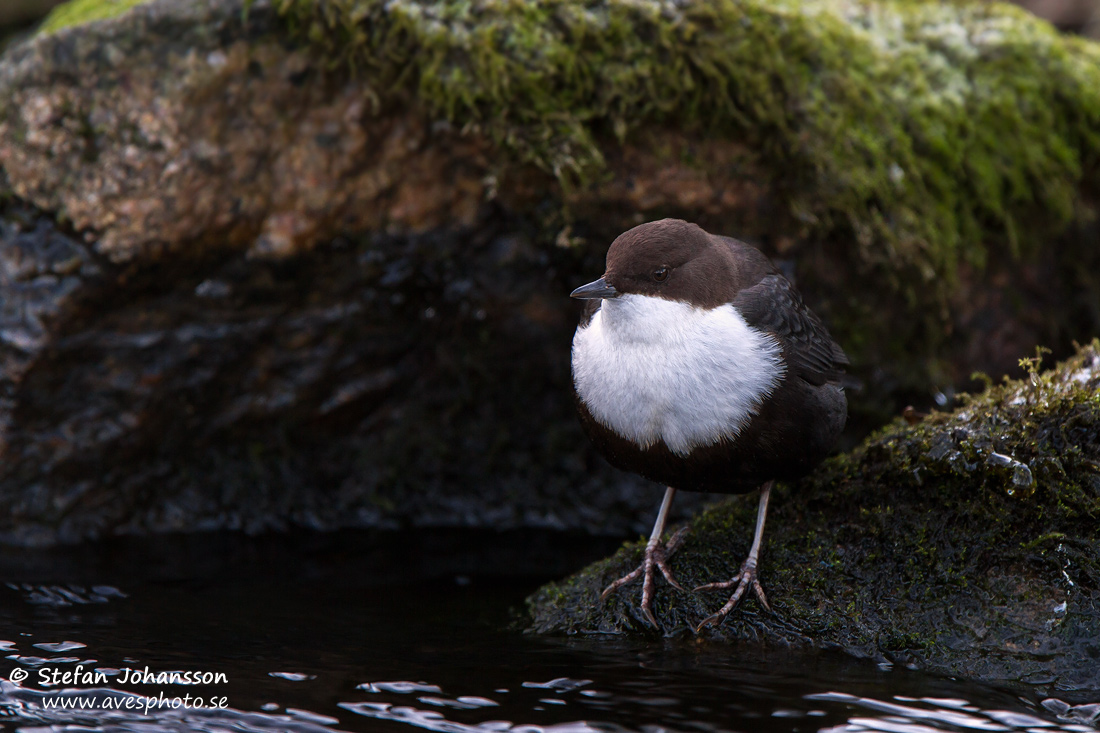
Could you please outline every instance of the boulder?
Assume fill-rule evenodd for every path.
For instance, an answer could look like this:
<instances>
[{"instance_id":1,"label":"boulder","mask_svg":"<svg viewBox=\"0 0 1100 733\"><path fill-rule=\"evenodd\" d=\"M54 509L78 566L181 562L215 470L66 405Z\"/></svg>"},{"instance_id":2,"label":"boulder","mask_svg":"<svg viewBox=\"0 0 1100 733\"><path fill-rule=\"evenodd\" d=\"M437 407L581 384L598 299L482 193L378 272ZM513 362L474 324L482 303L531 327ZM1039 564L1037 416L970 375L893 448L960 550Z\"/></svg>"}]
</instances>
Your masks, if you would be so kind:
<instances>
[{"instance_id":1,"label":"boulder","mask_svg":"<svg viewBox=\"0 0 1100 733\"><path fill-rule=\"evenodd\" d=\"M576 313L565 294L599 274L607 242L643 220L676 215L751 241L779 260L851 354L863 392L853 392L853 438L909 403L945 402L975 368L1000 374L1037 341L1064 353L1072 340L1100 332L1097 229L1093 215L1100 146L1100 51L1010 7L984 4L712 3L455 3L300 0L74 0L56 9L39 34L0 55L0 477L0 541L35 544L145 531L402 525L571 528L603 533L644 531L653 510L640 480L612 472L586 445L571 412L567 355Z\"/></svg>"}]
</instances>

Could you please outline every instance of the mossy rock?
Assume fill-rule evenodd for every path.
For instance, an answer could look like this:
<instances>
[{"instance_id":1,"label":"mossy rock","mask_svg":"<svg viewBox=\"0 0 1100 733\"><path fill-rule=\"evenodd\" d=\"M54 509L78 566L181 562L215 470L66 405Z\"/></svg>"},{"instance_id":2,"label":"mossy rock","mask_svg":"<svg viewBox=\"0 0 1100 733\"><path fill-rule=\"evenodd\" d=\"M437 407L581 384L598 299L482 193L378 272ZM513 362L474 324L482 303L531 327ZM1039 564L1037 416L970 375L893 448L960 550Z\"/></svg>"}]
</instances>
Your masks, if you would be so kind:
<instances>
[{"instance_id":1,"label":"mossy rock","mask_svg":"<svg viewBox=\"0 0 1100 733\"><path fill-rule=\"evenodd\" d=\"M1012 5L988 2L699 0L689 2L544 0L537 2L271 0L293 36L306 41L334 66L368 80L384 107L389 94L412 94L430 115L492 141L501 190L514 187L515 168L534 164L559 183L545 188L561 215L543 222L565 227L561 238L601 250L619 231L643 220L675 215L748 240L790 262L801 287L846 349L867 392L853 397L853 424L879 424L909 402L925 405L960 386L975 368L1001 374L1020 351L1045 342L1066 356L1072 339L1090 338L1100 327L1100 314L1080 303L1100 297L1095 196L1100 177L1100 45L1058 34L1050 25ZM1039 311L1019 296L1037 281L1053 283L1051 290L1088 294L1072 303L1057 296ZM623 208L613 194L619 188L651 190L665 173L680 184L657 196L634 195ZM973 329L991 330L990 321L1006 324L1000 348L971 348ZM627 162L639 148L655 159L646 168L659 174L634 178Z\"/></svg>"},{"instance_id":2,"label":"mossy rock","mask_svg":"<svg viewBox=\"0 0 1100 733\"><path fill-rule=\"evenodd\" d=\"M480 206L496 206L531 222L545 248L556 242L599 253L620 231L644 220L674 215L752 242L782 261L848 352L867 391L853 397L853 423L877 425L908 403L923 404L958 387L975 368L1001 374L1020 351L1045 342L1065 356L1070 342L1100 331L1099 246L1094 192L1100 182L1100 46L1060 35L1050 25L1008 5L982 2L704 1L680 2L284 0L147 0L115 20L70 27L118 14L134 0L73 0L55 10L34 47L11 55L11 73L1 73L0 158L16 195L98 238L96 249L120 260L155 252L253 246L257 253L293 254L352 231L469 227ZM975 331L1001 331L973 347ZM406 139L388 139L402 129L420 131ZM373 170L396 156L395 170ZM168 27L191 46L166 38Z\"/></svg>"},{"instance_id":3,"label":"mossy rock","mask_svg":"<svg viewBox=\"0 0 1100 733\"><path fill-rule=\"evenodd\" d=\"M774 3L770 0L686 2L451 2L356 0L273 0L292 29L332 59L376 80L376 88L411 87L436 115L485 131L520 157L552 170L566 186L599 178L612 139L626 140L636 131L666 124L743 141L755 149L784 195L785 215L802 222L807 233L851 235L853 260L884 266L896 276L892 284L917 292L952 280L959 265L1040 245L1034 235L1058 230L1073 218L1081 183L1100 180L1100 45L1059 35L1051 26L1008 4L881 1L855 5L837 0Z\"/></svg>"},{"instance_id":4,"label":"mossy rock","mask_svg":"<svg viewBox=\"0 0 1100 733\"><path fill-rule=\"evenodd\" d=\"M253 8L274 6L290 35L312 45L332 68L350 72L367 82L369 101L382 110L413 97L432 119L452 122L468 134L489 137L498 147L496 177L504 181L515 166L534 163L557 178L565 220L604 217L584 205L612 172L608 162L628 143L647 145L653 129L670 128L692 138L733 141L749 152L734 163L774 198L761 229L727 232L759 237L784 250L791 240L840 243L833 254L868 272L925 315L918 334L907 328L901 340L925 339L929 350L939 345L959 272L1038 252L1072 223L1095 220L1095 202L1080 193L1100 184L1100 45L1060 35L1050 25L1007 3L886 0L854 5L841 0L648 2L490 2L406 0L241 0ZM142 0L72 0L51 13L44 31L116 15ZM836 318L852 352L872 358L889 334L854 325L874 318L846 310ZM667 145L665 164L693 166L713 177L726 162ZM923 375L948 376L929 362ZM697 219L704 211L672 211Z\"/></svg>"},{"instance_id":5,"label":"mossy rock","mask_svg":"<svg viewBox=\"0 0 1100 733\"><path fill-rule=\"evenodd\" d=\"M761 578L775 613L768 613L751 597L716 629L704 631L703 638L732 642L748 640L841 649L857 655L979 679L1028 683L1062 691L1100 689L1100 388L1100 340L1051 371L997 386L970 398L954 413L934 413L913 426L900 421L873 435L851 453L832 458L799 484L783 487L773 499L762 556ZM638 585L628 586L601 604L599 590L638 564L643 544L635 543L564 581L546 586L529 599L532 629L542 633L654 634L640 619ZM710 508L691 522L689 538L670 564L685 588L733 576L748 550L756 499L752 495ZM686 634L725 601L720 592L680 593L657 581L656 615L668 635Z\"/></svg>"}]
</instances>

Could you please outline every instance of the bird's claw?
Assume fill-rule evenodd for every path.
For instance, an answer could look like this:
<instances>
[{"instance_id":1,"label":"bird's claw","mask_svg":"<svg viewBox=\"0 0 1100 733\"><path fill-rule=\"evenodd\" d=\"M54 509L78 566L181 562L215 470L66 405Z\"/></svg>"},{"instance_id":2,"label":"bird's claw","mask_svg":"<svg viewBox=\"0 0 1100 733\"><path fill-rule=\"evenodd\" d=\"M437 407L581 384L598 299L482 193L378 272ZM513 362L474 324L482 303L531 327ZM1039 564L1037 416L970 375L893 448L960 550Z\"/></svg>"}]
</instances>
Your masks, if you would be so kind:
<instances>
[{"instance_id":1,"label":"bird's claw","mask_svg":"<svg viewBox=\"0 0 1100 733\"><path fill-rule=\"evenodd\" d=\"M752 587L758 600L764 608L770 612L772 611L762 587L757 577L757 569L755 564L747 560L742 565L738 575L729 581L706 584L696 587L694 591L728 588L737 585L736 589L724 606L715 613L703 620L695 629L697 634L705 627L719 624L738 604L748 588Z\"/></svg>"},{"instance_id":2,"label":"bird's claw","mask_svg":"<svg viewBox=\"0 0 1100 733\"><path fill-rule=\"evenodd\" d=\"M680 591L687 592L674 577L667 563L668 558L679 548L688 530L684 527L677 531L665 545L658 542L646 546L643 561L637 568L607 586L601 594L601 600L605 600L611 593L643 574L641 610L646 621L655 628L660 628L652 609L655 567L670 585Z\"/></svg>"}]
</instances>

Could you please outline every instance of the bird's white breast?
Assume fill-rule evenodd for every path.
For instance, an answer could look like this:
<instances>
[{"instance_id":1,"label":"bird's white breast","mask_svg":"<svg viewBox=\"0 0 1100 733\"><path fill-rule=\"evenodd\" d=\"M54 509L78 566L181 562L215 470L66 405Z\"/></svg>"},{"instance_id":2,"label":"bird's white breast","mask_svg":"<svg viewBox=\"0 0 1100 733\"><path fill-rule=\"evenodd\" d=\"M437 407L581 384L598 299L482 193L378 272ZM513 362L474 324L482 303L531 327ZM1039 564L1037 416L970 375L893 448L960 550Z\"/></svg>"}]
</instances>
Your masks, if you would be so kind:
<instances>
[{"instance_id":1,"label":"bird's white breast","mask_svg":"<svg viewBox=\"0 0 1100 733\"><path fill-rule=\"evenodd\" d=\"M724 437L737 436L758 410L762 401L781 382L785 369L778 343L772 337L749 326L735 308L729 305L709 310L666 299L637 295L626 295L604 301L589 323L578 329L573 339L572 366L576 390L595 420L645 448L662 441L676 454L687 455L696 447L714 444Z\"/></svg>"}]
</instances>

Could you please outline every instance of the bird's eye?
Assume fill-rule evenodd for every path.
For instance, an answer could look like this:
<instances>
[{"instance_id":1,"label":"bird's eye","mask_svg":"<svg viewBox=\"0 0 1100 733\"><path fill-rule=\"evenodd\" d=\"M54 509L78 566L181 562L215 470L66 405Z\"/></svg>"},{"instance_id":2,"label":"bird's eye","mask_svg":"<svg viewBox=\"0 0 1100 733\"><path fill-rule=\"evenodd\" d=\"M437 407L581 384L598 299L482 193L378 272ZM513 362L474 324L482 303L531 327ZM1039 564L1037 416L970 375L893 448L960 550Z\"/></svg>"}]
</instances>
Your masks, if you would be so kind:
<instances>
[{"instance_id":1,"label":"bird's eye","mask_svg":"<svg viewBox=\"0 0 1100 733\"><path fill-rule=\"evenodd\" d=\"M657 282L664 282L668 278L669 272L669 268L662 266L654 270L652 274L653 279Z\"/></svg>"}]
</instances>

